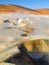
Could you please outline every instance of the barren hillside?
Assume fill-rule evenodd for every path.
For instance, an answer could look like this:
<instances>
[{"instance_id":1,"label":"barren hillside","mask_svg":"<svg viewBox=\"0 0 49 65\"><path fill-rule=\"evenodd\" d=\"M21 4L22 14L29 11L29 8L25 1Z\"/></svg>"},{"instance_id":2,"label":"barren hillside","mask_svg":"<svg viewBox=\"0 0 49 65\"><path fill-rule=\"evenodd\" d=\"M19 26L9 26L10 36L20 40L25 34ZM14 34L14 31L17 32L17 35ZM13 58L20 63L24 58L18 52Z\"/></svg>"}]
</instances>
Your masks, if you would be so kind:
<instances>
[{"instance_id":1,"label":"barren hillside","mask_svg":"<svg viewBox=\"0 0 49 65\"><path fill-rule=\"evenodd\" d=\"M4 13L13 12L18 12L18 11L22 13L25 12L32 14L49 14L49 9L48 8L38 9L33 10L35 9L31 9L20 6L9 4L0 4L0 13Z\"/></svg>"}]
</instances>

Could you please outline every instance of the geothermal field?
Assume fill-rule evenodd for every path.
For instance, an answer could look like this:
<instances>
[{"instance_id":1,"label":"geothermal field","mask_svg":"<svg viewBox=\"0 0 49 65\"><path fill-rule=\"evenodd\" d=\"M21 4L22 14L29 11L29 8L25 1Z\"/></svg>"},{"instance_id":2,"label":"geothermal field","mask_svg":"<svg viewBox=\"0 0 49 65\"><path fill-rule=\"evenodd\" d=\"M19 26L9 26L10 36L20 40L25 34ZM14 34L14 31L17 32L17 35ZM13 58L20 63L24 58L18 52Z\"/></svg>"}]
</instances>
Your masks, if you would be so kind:
<instances>
[{"instance_id":1,"label":"geothermal field","mask_svg":"<svg viewBox=\"0 0 49 65\"><path fill-rule=\"evenodd\" d=\"M40 64L45 65L47 65L45 64L49 65L49 15L31 15L27 13L20 14L22 13L19 12L17 13L13 13L9 14L11 13L5 14L0 14L0 61L1 65L9 65L7 64L12 65L24 65L22 64L26 65L24 64L29 65L42 65ZM24 59L25 61L26 62L23 61Z\"/></svg>"}]
</instances>

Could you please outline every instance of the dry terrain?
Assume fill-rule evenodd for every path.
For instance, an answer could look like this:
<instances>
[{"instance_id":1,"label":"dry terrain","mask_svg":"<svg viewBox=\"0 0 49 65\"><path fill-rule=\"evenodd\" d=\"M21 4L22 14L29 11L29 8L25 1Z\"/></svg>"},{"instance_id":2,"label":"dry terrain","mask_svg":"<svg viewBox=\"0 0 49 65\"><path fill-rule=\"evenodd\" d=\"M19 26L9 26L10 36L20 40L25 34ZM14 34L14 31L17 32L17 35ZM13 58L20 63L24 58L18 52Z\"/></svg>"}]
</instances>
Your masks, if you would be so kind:
<instances>
[{"instance_id":1,"label":"dry terrain","mask_svg":"<svg viewBox=\"0 0 49 65\"><path fill-rule=\"evenodd\" d=\"M47 8L35 9L31 9L20 6L11 4L0 4L0 13L4 13L11 12L16 12L20 11L21 13L26 12L32 14L37 14L35 15L40 14L47 14L48 16L49 12L49 9Z\"/></svg>"}]
</instances>

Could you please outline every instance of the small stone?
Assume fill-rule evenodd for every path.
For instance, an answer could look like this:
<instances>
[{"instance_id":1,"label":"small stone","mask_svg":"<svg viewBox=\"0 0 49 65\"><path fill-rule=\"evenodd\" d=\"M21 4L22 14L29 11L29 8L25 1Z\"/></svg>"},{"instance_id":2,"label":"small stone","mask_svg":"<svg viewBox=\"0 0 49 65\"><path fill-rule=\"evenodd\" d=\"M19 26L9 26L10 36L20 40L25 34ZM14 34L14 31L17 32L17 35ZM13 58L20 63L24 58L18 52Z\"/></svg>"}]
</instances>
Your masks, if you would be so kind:
<instances>
[{"instance_id":1,"label":"small stone","mask_svg":"<svg viewBox=\"0 0 49 65\"><path fill-rule=\"evenodd\" d=\"M21 34L21 36L27 36L27 34Z\"/></svg>"}]
</instances>

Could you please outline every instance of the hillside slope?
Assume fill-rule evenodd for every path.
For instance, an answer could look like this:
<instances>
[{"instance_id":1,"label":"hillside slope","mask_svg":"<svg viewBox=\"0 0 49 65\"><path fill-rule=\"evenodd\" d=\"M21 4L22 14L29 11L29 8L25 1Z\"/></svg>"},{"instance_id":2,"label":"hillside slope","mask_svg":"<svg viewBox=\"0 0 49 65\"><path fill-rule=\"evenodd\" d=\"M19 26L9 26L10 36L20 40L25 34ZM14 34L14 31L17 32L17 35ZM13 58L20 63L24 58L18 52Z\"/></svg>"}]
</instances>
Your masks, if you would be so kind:
<instances>
[{"instance_id":1,"label":"hillside slope","mask_svg":"<svg viewBox=\"0 0 49 65\"><path fill-rule=\"evenodd\" d=\"M4 13L13 12L22 12L20 13L26 12L32 14L49 14L49 9L47 8L39 9L35 9L37 10L26 8L21 6L9 4L0 4L0 13Z\"/></svg>"}]
</instances>

